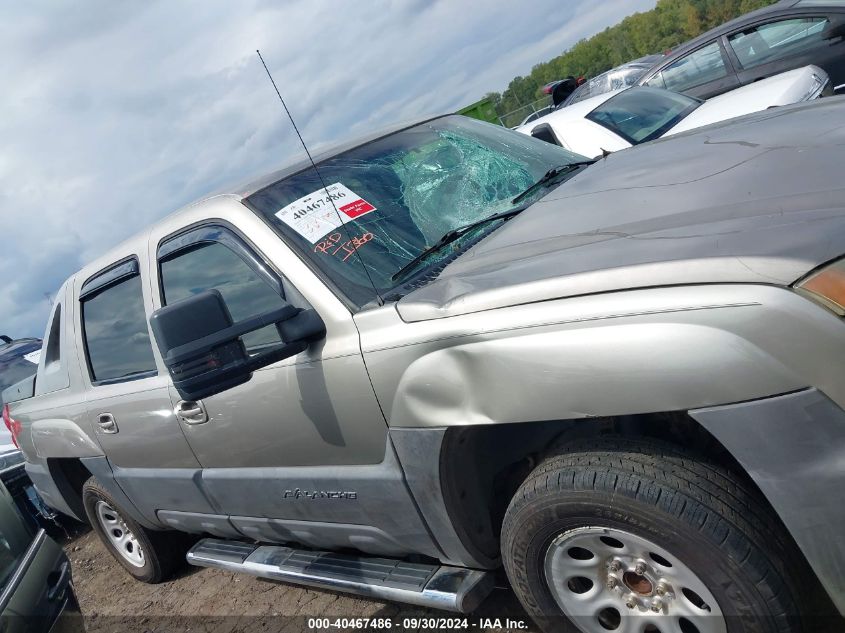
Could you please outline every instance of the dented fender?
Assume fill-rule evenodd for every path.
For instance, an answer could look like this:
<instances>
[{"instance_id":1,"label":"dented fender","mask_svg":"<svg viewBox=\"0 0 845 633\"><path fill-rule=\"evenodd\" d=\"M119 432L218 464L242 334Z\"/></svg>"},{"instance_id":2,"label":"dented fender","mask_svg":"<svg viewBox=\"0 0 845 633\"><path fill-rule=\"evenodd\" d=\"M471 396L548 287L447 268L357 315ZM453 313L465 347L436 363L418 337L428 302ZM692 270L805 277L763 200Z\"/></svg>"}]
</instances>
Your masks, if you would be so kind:
<instances>
[{"instance_id":1,"label":"dented fender","mask_svg":"<svg viewBox=\"0 0 845 633\"><path fill-rule=\"evenodd\" d=\"M789 391L803 386L800 378L761 349L731 333L701 325L678 323L618 323L580 330L546 328L512 337L469 343L431 352L411 363L401 377L390 421L397 426L449 425L460 419L462 424L482 424L609 416L689 409L710 402L731 402Z\"/></svg>"},{"instance_id":2,"label":"dented fender","mask_svg":"<svg viewBox=\"0 0 845 633\"><path fill-rule=\"evenodd\" d=\"M521 305L421 323L406 323L398 319L389 327L386 315L359 319L365 358L377 394L392 427L434 427L573 419L684 410L755 399L815 385L835 400L845 401L843 385L837 379L838 355L845 354L845 329L840 321L831 313L787 289L750 285L713 286L639 290Z\"/></svg>"}]
</instances>

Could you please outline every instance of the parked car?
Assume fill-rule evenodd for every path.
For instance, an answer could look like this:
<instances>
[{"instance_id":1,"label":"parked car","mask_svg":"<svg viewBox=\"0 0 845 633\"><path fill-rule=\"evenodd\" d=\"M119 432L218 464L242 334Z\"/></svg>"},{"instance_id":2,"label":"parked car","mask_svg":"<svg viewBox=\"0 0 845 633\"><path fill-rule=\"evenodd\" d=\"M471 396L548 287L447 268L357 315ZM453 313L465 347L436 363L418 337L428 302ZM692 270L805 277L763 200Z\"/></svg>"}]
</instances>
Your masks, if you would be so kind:
<instances>
[{"instance_id":1,"label":"parked car","mask_svg":"<svg viewBox=\"0 0 845 633\"><path fill-rule=\"evenodd\" d=\"M773 632L812 626L832 601L845 612L845 507L837 491L845 487L845 385L841 371L845 350L845 219L840 170L845 154L845 100L828 99L759 113L593 161L513 131L454 115L380 133L316 157L319 173L307 163L295 164L234 191L192 204L104 253L69 278L58 292L36 377L7 390L5 414L27 459L27 470L49 505L90 522L106 548L138 581L160 582L185 555L180 531L204 535L186 554L192 564L468 613L491 591L494 570L503 565L522 604L546 629L623 630Z\"/></svg>"},{"instance_id":2,"label":"parked car","mask_svg":"<svg viewBox=\"0 0 845 633\"><path fill-rule=\"evenodd\" d=\"M779 73L812 64L823 68L830 77L835 92L845 87L845 4L836 0L785 0L734 19L695 38L671 52L658 64L639 79L639 84L668 89L696 97L706 99Z\"/></svg>"},{"instance_id":3,"label":"parked car","mask_svg":"<svg viewBox=\"0 0 845 633\"><path fill-rule=\"evenodd\" d=\"M37 369L37 362L41 347L41 340L33 338L27 338L15 340L5 335L0 335L0 407L3 403L2 391L27 377L34 375ZM13 439L8 430L0 426L0 451L17 448L13 443Z\"/></svg>"},{"instance_id":4,"label":"parked car","mask_svg":"<svg viewBox=\"0 0 845 633\"><path fill-rule=\"evenodd\" d=\"M525 125L542 117L548 114L554 110L553 106L549 105L534 112L525 117L525 119L519 125Z\"/></svg>"},{"instance_id":5,"label":"parked car","mask_svg":"<svg viewBox=\"0 0 845 633\"><path fill-rule=\"evenodd\" d=\"M635 85L640 78L651 68L664 58L661 53L642 57L609 70L581 83L558 107L565 107L592 97Z\"/></svg>"},{"instance_id":6,"label":"parked car","mask_svg":"<svg viewBox=\"0 0 845 633\"><path fill-rule=\"evenodd\" d=\"M623 149L642 143L724 120L782 105L811 100L830 93L830 84L825 72L813 65L771 77L705 101L674 92L645 86L638 86L604 94L558 110L516 130L587 156L592 156Z\"/></svg>"},{"instance_id":7,"label":"parked car","mask_svg":"<svg viewBox=\"0 0 845 633\"><path fill-rule=\"evenodd\" d=\"M70 563L60 546L43 529L35 528L20 514L20 510L5 484L10 470L22 473L23 467L19 461L16 465L0 467L0 478L5 483L0 483L0 626L5 633L56 633L85 630L72 586Z\"/></svg>"}]
</instances>

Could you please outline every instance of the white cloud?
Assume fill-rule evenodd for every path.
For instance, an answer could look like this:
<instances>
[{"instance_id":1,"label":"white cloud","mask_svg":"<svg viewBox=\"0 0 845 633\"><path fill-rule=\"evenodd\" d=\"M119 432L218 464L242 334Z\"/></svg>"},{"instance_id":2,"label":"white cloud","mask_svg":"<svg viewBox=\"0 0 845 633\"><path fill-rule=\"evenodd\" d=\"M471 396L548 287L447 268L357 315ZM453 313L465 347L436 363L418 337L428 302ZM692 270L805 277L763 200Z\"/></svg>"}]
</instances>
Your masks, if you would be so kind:
<instances>
[{"instance_id":1,"label":"white cloud","mask_svg":"<svg viewBox=\"0 0 845 633\"><path fill-rule=\"evenodd\" d=\"M41 336L48 309L44 294L54 292L65 277L119 239L222 184L278 166L300 151L255 53L260 48L310 146L340 140L419 115L452 110L506 86L509 80L632 12L650 9L656 0L588 0L517 2L503 0L447 2L372 0L366 2L294 1L117 3L103 0L79 4L7 4L0 8L0 72L5 84L0 106L0 217L3 239L0 255L0 334Z\"/></svg>"}]
</instances>

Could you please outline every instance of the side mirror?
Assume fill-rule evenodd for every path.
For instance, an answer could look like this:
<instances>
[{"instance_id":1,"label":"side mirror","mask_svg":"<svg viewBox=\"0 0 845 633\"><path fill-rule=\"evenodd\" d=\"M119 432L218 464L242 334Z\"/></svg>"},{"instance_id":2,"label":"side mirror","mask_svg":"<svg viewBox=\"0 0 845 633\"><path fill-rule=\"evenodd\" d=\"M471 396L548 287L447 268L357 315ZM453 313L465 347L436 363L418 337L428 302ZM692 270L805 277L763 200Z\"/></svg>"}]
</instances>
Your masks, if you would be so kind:
<instances>
[{"instance_id":1,"label":"side mirror","mask_svg":"<svg viewBox=\"0 0 845 633\"><path fill-rule=\"evenodd\" d=\"M216 290L208 290L156 310L150 318L153 334L176 389L183 399L193 401L213 395L249 381L253 371L304 351L311 342L323 337L326 333L323 322L314 310L303 310L287 304L276 310L237 323L233 322L222 295ZM269 325L275 325L283 343L268 350L250 356L240 338L245 334L258 330Z\"/></svg>"}]
</instances>

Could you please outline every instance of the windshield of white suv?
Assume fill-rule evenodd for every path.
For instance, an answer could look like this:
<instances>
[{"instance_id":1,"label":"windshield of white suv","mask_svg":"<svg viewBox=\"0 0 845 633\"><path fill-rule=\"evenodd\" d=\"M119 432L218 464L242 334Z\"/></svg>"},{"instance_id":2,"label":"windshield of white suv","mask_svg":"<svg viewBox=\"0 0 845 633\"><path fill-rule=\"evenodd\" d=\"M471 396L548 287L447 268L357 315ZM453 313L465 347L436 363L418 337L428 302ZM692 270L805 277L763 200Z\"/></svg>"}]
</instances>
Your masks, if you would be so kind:
<instances>
[{"instance_id":1,"label":"windshield of white suv","mask_svg":"<svg viewBox=\"0 0 845 633\"><path fill-rule=\"evenodd\" d=\"M449 259L508 220L503 219L483 225L428 256L421 265L393 280L393 276L449 232L490 216L530 204L549 190L542 188L517 204L511 201L554 168L585 160L583 156L501 127L458 116L448 116L399 131L320 162L318 175L310 168L283 179L254 194L246 200L287 242L302 252L308 262L355 305L363 305L400 287Z\"/></svg>"},{"instance_id":2,"label":"windshield of white suv","mask_svg":"<svg viewBox=\"0 0 845 633\"><path fill-rule=\"evenodd\" d=\"M589 113L586 118L612 131L633 145L658 138L680 122L701 104L700 100L678 93L651 87L632 87L619 92Z\"/></svg>"}]
</instances>

